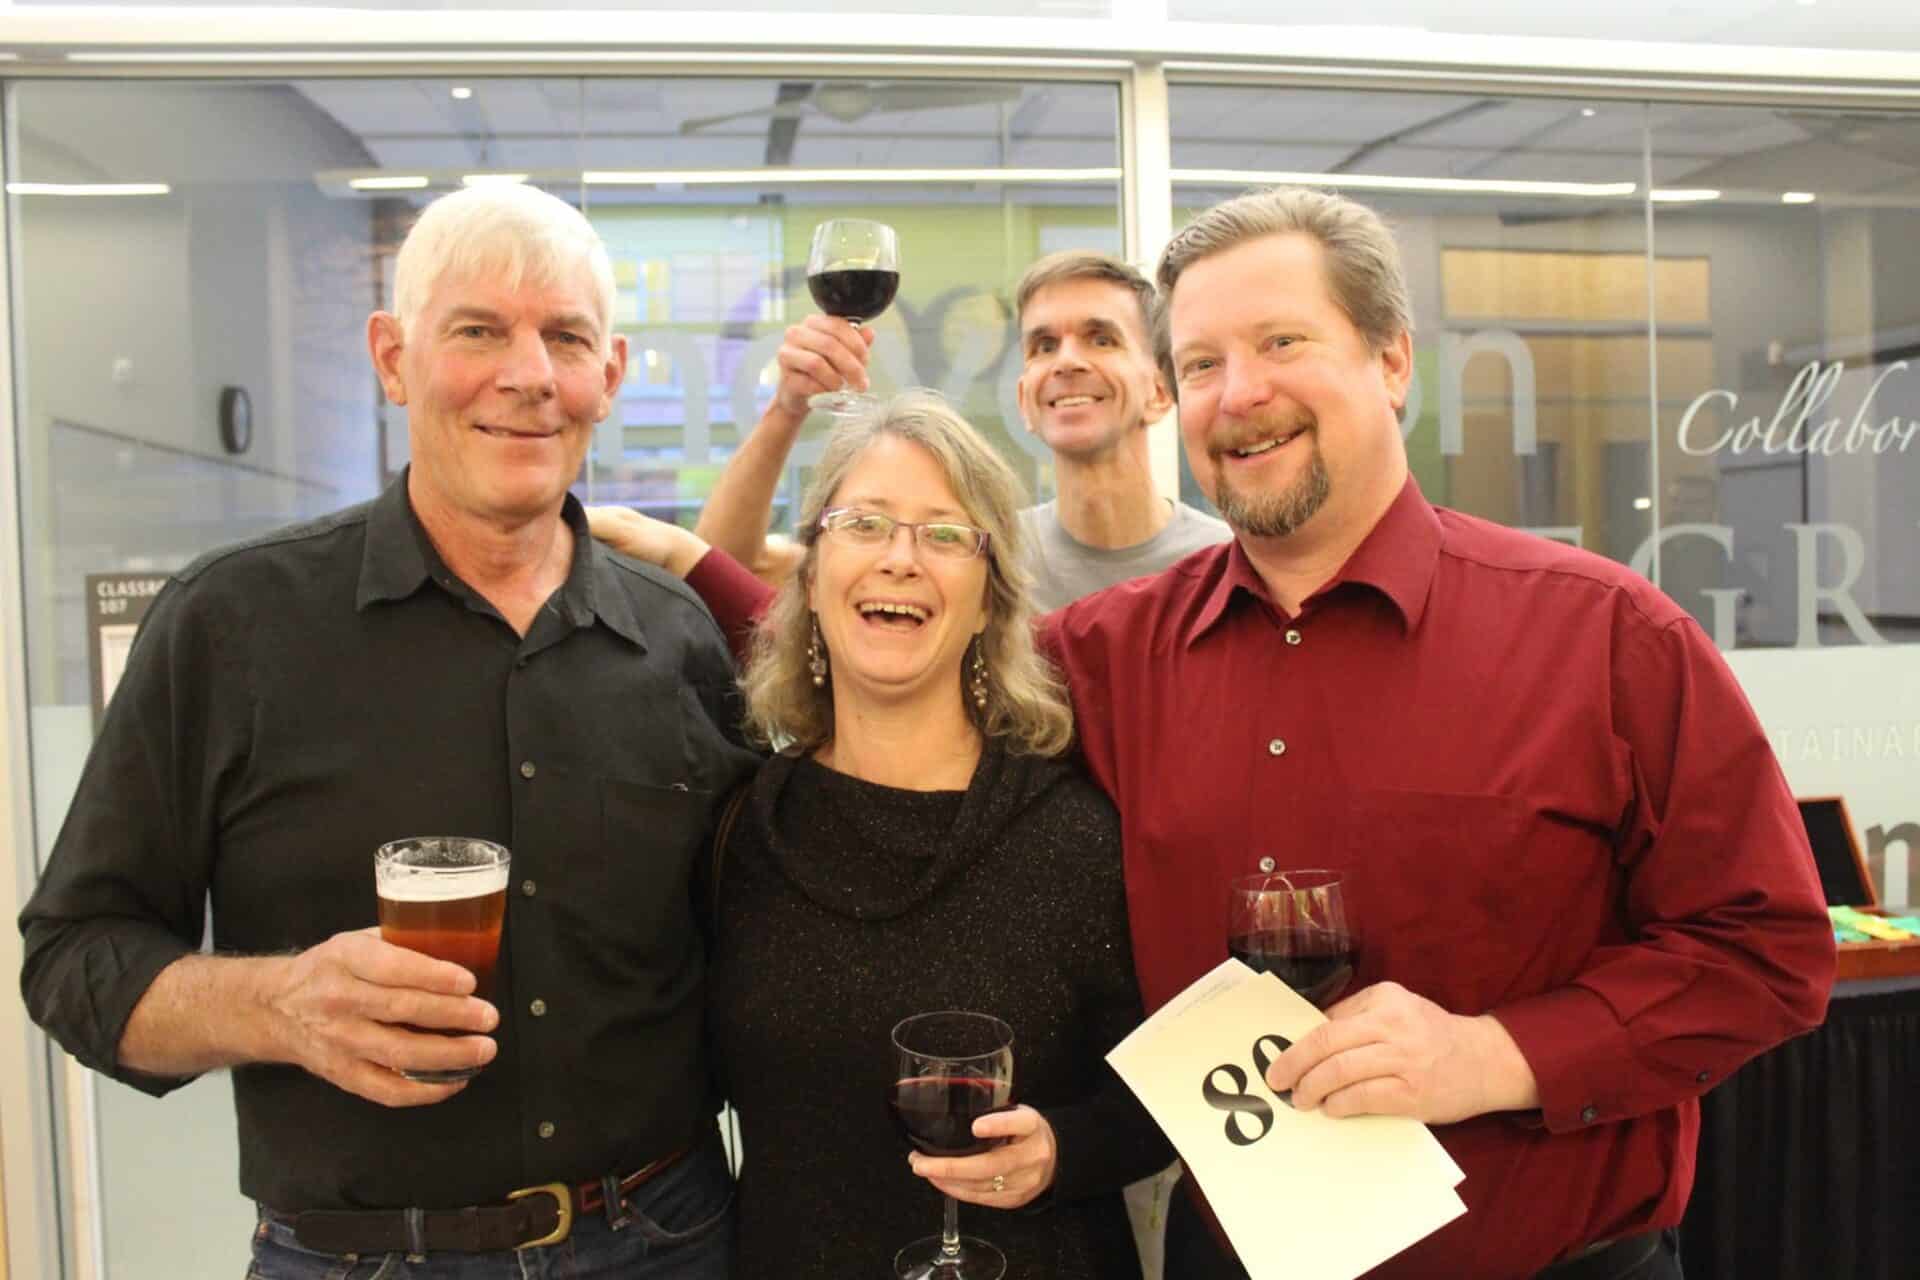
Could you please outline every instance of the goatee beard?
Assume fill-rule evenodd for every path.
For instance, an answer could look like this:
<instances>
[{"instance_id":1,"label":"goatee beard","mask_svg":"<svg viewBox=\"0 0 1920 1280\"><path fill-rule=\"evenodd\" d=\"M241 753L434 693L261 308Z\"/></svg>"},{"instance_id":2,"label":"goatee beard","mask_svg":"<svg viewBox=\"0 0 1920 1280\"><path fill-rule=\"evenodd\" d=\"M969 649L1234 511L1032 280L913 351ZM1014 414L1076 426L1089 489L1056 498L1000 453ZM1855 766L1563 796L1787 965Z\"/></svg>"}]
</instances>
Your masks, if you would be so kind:
<instances>
[{"instance_id":1,"label":"goatee beard","mask_svg":"<svg viewBox=\"0 0 1920 1280\"><path fill-rule=\"evenodd\" d=\"M1220 474L1216 505L1222 519L1238 532L1258 537L1285 537L1296 531L1322 508L1330 494L1330 478L1316 444L1312 451L1304 473L1281 494L1244 494L1233 488L1223 469Z\"/></svg>"}]
</instances>

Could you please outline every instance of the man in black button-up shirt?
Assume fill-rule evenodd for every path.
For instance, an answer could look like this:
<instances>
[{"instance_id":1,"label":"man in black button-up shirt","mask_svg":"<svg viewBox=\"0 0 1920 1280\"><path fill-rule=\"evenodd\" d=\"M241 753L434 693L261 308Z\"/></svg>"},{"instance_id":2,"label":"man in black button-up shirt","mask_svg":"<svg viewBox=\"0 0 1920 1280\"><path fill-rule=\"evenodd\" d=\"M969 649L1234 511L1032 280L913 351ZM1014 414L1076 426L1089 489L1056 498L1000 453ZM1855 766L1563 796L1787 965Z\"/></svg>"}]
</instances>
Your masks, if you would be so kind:
<instances>
[{"instance_id":1,"label":"man in black button-up shirt","mask_svg":"<svg viewBox=\"0 0 1920 1280\"><path fill-rule=\"evenodd\" d=\"M531 189L473 188L429 207L400 253L395 313L371 317L369 347L386 394L409 411L413 466L379 500L203 557L169 582L143 626L40 886L24 913L24 990L31 1013L86 1065L158 1096L205 1070L233 1067L244 1192L264 1207L255 1253L267 1275L302 1273L287 1217L309 1211L496 1206L518 1187L593 1182L696 1148L657 1182L708 1180L714 1115L702 1040L703 954L688 895L690 867L706 844L713 804L754 761L738 741L730 659L711 617L677 579L615 556L593 541L569 486L625 375L626 339L610 332L612 280L603 247L576 211ZM473 997L466 970L382 943L376 931L372 851L387 840L422 834L479 835L512 850L512 881L494 1006ZM672 1254L668 1241L711 1220L725 1202L724 1169L710 1203L682 1184L650 1220L636 1192L632 1256ZM398 1068L485 1066L466 1084L414 1084ZM196 953L211 894L214 955Z\"/></svg>"}]
</instances>

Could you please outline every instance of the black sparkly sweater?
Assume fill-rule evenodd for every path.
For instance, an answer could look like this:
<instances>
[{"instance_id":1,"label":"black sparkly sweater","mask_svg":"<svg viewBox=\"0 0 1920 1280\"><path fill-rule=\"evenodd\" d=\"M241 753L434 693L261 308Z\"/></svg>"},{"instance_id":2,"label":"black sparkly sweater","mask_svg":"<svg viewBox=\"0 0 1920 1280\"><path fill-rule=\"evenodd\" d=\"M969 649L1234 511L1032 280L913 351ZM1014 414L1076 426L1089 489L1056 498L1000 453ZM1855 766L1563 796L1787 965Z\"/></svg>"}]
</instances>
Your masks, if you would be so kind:
<instances>
[{"instance_id":1,"label":"black sparkly sweater","mask_svg":"<svg viewBox=\"0 0 1920 1280\"><path fill-rule=\"evenodd\" d=\"M990 743L966 792L923 793L868 784L804 759L776 755L762 767L731 835L720 872L720 919L710 987L710 1021L729 1096L740 1116L744 1157L738 1207L736 1275L744 1278L889 1276L896 1250L941 1228L941 1196L907 1168L907 1148L888 1115L892 1025L909 1014L955 1008L990 1012L1011 1023L1015 1036L1015 1100L1045 1113L1057 1136L1059 1156L1053 1191L1024 1210L1008 1212L961 1204L961 1231L993 1240L1009 1258L1008 1278L1139 1276L1139 1268L1119 1189L1169 1163L1172 1150L1103 1057L1141 1018L1128 937L1118 818L1108 800L1070 764L1008 754Z\"/></svg>"}]
</instances>

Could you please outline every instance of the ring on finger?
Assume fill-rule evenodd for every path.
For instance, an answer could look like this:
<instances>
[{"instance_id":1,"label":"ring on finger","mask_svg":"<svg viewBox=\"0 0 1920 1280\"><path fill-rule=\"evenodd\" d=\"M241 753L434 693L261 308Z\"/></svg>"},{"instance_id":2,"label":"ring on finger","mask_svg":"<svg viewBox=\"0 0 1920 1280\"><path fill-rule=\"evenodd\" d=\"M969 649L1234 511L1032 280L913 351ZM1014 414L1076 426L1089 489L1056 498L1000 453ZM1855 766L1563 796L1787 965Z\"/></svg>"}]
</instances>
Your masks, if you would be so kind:
<instances>
[{"instance_id":1,"label":"ring on finger","mask_svg":"<svg viewBox=\"0 0 1920 1280\"><path fill-rule=\"evenodd\" d=\"M991 1180L991 1188L993 1192L998 1193L1005 1191L1005 1179L1003 1174L995 1174Z\"/></svg>"}]
</instances>

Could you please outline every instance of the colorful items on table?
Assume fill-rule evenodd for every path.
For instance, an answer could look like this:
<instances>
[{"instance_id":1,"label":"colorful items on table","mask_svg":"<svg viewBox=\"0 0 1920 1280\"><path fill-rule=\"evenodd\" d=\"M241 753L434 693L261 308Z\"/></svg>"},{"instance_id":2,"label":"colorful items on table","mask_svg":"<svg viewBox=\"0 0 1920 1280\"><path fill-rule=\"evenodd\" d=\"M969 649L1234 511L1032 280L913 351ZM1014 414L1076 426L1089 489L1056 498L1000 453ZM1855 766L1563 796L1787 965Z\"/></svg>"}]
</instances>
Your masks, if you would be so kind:
<instances>
[{"instance_id":1,"label":"colorful items on table","mask_svg":"<svg viewBox=\"0 0 1920 1280\"><path fill-rule=\"evenodd\" d=\"M1828 910L1834 926L1836 942L1901 941L1920 939L1920 916L1885 917L1867 914L1849 906L1829 906Z\"/></svg>"}]
</instances>

